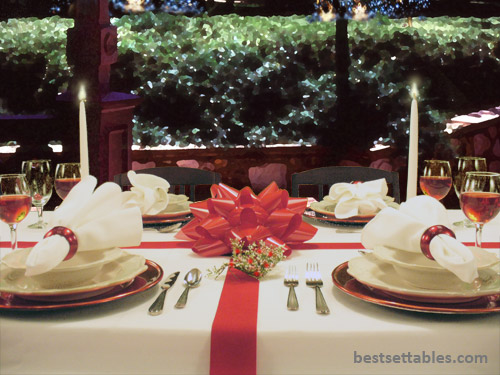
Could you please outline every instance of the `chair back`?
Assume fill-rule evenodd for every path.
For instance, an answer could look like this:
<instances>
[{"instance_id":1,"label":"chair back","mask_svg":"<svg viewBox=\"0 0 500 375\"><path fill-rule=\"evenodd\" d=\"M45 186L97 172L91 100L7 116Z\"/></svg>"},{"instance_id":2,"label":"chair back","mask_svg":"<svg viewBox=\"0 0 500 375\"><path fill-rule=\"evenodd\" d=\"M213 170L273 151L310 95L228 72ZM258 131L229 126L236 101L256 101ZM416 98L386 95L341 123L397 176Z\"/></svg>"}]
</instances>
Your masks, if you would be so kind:
<instances>
[{"instance_id":1,"label":"chair back","mask_svg":"<svg viewBox=\"0 0 500 375\"><path fill-rule=\"evenodd\" d=\"M394 197L396 202L400 203L400 197L399 176L398 172L388 171L374 168L357 166L332 166L328 167L323 167L292 174L292 188L291 197L299 197L299 185L316 185L318 190L318 200L322 200L324 196L324 192L325 186L328 190L335 183L360 181L364 182L378 179L385 178L389 187L389 194Z\"/></svg>"},{"instance_id":2,"label":"chair back","mask_svg":"<svg viewBox=\"0 0 500 375\"><path fill-rule=\"evenodd\" d=\"M187 186L189 190L189 199L194 202L196 198L195 191L197 185L208 185L217 184L221 181L221 177L220 173L199 169L173 166L171 167L158 167L136 170L135 172L139 174L143 173L157 176L163 178L169 182L170 186L170 193L186 194ZM131 185L126 173L122 173L114 176L114 182L121 186L122 189Z\"/></svg>"}]
</instances>

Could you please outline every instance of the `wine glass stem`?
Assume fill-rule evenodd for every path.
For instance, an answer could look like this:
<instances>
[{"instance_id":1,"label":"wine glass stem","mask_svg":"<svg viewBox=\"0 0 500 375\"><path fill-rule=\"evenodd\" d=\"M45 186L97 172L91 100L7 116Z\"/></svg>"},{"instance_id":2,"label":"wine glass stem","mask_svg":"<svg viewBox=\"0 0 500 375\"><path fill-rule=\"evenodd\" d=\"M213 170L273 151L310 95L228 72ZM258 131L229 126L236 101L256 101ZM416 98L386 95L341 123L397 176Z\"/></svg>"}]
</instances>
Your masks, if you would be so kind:
<instances>
[{"instance_id":1,"label":"wine glass stem","mask_svg":"<svg viewBox=\"0 0 500 375\"><path fill-rule=\"evenodd\" d=\"M11 250L16 250L17 248L17 224L9 224L11 239Z\"/></svg>"},{"instance_id":2,"label":"wine glass stem","mask_svg":"<svg viewBox=\"0 0 500 375\"><path fill-rule=\"evenodd\" d=\"M476 223L476 233L475 242L476 248L481 248L482 246L482 234L483 224L481 223Z\"/></svg>"},{"instance_id":3,"label":"wine glass stem","mask_svg":"<svg viewBox=\"0 0 500 375\"><path fill-rule=\"evenodd\" d=\"M38 220L37 225L41 227L43 226L43 206L36 206L36 208L38 216Z\"/></svg>"}]
</instances>

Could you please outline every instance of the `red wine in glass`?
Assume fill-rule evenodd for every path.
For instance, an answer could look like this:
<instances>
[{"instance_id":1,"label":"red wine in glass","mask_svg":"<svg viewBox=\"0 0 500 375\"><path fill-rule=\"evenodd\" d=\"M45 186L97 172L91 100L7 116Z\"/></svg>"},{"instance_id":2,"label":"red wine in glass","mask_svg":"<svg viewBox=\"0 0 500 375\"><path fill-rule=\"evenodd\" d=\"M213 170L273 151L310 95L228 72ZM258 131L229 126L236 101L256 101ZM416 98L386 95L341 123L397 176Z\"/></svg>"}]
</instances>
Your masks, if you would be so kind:
<instances>
[{"instance_id":1,"label":"red wine in glass","mask_svg":"<svg viewBox=\"0 0 500 375\"><path fill-rule=\"evenodd\" d=\"M452 183L452 177L430 176L423 176L419 178L420 187L425 194L433 197L439 200L443 199L448 193L451 189Z\"/></svg>"},{"instance_id":2,"label":"red wine in glass","mask_svg":"<svg viewBox=\"0 0 500 375\"><path fill-rule=\"evenodd\" d=\"M64 200L70 191L75 185L79 183L81 179L79 178L63 178L59 179L55 179L55 188L56 192L60 198Z\"/></svg>"},{"instance_id":3,"label":"red wine in glass","mask_svg":"<svg viewBox=\"0 0 500 375\"><path fill-rule=\"evenodd\" d=\"M56 167L54 187L59 197L64 200L70 191L74 186L80 182L81 178L80 163L59 163Z\"/></svg>"},{"instance_id":4,"label":"red wine in glass","mask_svg":"<svg viewBox=\"0 0 500 375\"><path fill-rule=\"evenodd\" d=\"M484 225L496 217L500 211L500 174L491 172L467 172L466 176L461 188L460 199L461 209L469 220L475 224L476 228L476 247L482 248L482 230Z\"/></svg>"},{"instance_id":5,"label":"red wine in glass","mask_svg":"<svg viewBox=\"0 0 500 375\"><path fill-rule=\"evenodd\" d=\"M27 216L30 211L31 207L31 196L27 195L2 195L0 198L0 220L8 224L15 224L20 222Z\"/></svg>"},{"instance_id":6,"label":"red wine in glass","mask_svg":"<svg viewBox=\"0 0 500 375\"><path fill-rule=\"evenodd\" d=\"M452 184L452 174L450 165L448 161L440 160L425 160L423 172L419 179L419 184L423 193L439 200L443 199L447 195L451 188Z\"/></svg>"},{"instance_id":7,"label":"red wine in glass","mask_svg":"<svg viewBox=\"0 0 500 375\"><path fill-rule=\"evenodd\" d=\"M17 226L30 212L32 200L29 186L24 174L5 174L0 176L0 220L8 224L10 229L11 241L11 249L14 250L17 248Z\"/></svg>"},{"instance_id":8,"label":"red wine in glass","mask_svg":"<svg viewBox=\"0 0 500 375\"><path fill-rule=\"evenodd\" d=\"M500 211L500 193L480 192L465 192L461 194L460 199L461 208L469 220L476 223L487 223L497 216Z\"/></svg>"}]
</instances>

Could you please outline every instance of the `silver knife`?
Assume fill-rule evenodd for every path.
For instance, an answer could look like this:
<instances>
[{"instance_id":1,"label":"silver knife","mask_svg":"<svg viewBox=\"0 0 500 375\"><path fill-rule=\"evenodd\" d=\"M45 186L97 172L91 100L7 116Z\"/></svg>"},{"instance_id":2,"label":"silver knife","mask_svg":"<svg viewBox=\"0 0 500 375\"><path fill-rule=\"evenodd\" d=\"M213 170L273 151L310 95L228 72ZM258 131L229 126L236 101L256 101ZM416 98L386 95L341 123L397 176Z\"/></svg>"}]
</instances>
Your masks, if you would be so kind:
<instances>
[{"instance_id":1,"label":"silver knife","mask_svg":"<svg viewBox=\"0 0 500 375\"><path fill-rule=\"evenodd\" d=\"M160 294L150 307L148 311L149 311L149 314L155 316L161 314L163 310L164 302L167 290L171 287L172 287L176 280L179 274L179 272L174 272L166 278L166 281L161 285L162 291Z\"/></svg>"}]
</instances>

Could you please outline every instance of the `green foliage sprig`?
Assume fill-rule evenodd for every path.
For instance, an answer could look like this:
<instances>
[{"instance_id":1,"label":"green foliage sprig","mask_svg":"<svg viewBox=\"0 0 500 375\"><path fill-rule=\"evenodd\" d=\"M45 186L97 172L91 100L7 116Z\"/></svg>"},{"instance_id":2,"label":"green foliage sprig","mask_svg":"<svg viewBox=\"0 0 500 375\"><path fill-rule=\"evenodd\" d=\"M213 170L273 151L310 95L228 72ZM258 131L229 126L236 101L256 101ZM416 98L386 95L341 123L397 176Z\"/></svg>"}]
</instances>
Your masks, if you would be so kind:
<instances>
[{"instance_id":1,"label":"green foliage sprig","mask_svg":"<svg viewBox=\"0 0 500 375\"><path fill-rule=\"evenodd\" d=\"M285 259L283 247L268 245L261 241L257 243L253 243L245 247L244 242L234 239L231 241L232 247L232 256L229 262L224 263L222 266L208 270L208 275L216 278L221 275L224 270L228 267L238 269L253 277L260 279L273 269L279 262Z\"/></svg>"}]
</instances>

